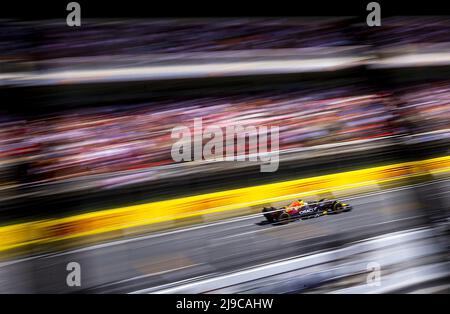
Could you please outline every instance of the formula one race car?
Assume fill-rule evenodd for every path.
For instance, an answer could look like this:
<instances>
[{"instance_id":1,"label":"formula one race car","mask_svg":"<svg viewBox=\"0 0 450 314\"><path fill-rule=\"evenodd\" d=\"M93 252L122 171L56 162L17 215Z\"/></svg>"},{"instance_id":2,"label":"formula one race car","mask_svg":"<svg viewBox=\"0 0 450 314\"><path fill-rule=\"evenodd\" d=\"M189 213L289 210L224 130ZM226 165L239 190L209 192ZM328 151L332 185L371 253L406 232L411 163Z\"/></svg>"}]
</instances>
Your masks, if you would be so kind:
<instances>
[{"instance_id":1,"label":"formula one race car","mask_svg":"<svg viewBox=\"0 0 450 314\"><path fill-rule=\"evenodd\" d=\"M330 200L322 199L318 201L308 202L301 200L294 201L287 206L277 208L273 207L263 207L262 213L269 223L286 223L292 220L314 218L329 214L335 214L352 210L352 206L336 200Z\"/></svg>"}]
</instances>

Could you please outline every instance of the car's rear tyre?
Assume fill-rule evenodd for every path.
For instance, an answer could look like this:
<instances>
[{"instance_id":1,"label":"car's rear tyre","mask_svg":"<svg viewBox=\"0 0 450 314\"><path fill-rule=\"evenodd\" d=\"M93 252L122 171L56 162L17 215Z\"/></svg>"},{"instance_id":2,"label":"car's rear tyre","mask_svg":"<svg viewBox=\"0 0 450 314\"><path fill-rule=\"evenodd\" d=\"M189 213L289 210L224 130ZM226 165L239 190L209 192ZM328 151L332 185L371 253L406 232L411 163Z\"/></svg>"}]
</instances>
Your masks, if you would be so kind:
<instances>
[{"instance_id":1,"label":"car's rear tyre","mask_svg":"<svg viewBox=\"0 0 450 314\"><path fill-rule=\"evenodd\" d=\"M339 202L335 202L333 205L333 212L336 213L340 213L344 211L344 206Z\"/></svg>"},{"instance_id":2,"label":"car's rear tyre","mask_svg":"<svg viewBox=\"0 0 450 314\"><path fill-rule=\"evenodd\" d=\"M265 213L264 216L267 220L269 223L273 223L274 221L274 215L272 214L275 214L271 212L276 209L273 209L273 206L272 208L264 207L262 212ZM270 213L267 213L268 212Z\"/></svg>"},{"instance_id":3,"label":"car's rear tyre","mask_svg":"<svg viewBox=\"0 0 450 314\"><path fill-rule=\"evenodd\" d=\"M288 213L284 212L280 214L277 220L277 223L281 224L285 224L289 222L290 216Z\"/></svg>"}]
</instances>

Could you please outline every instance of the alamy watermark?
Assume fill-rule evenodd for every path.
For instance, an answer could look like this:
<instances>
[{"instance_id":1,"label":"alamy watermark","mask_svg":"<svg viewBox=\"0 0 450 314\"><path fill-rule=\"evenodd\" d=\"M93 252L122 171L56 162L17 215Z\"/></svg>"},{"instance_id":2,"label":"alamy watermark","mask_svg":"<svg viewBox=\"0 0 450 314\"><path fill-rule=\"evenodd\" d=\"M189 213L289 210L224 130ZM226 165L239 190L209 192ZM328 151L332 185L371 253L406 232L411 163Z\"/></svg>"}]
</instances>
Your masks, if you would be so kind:
<instances>
[{"instance_id":1,"label":"alamy watermark","mask_svg":"<svg viewBox=\"0 0 450 314\"><path fill-rule=\"evenodd\" d=\"M72 27L77 26L81 26L81 7L79 3L77 2L71 2L67 4L66 9L68 11L72 11L67 15L66 20L66 22L67 26Z\"/></svg>"},{"instance_id":2,"label":"alamy watermark","mask_svg":"<svg viewBox=\"0 0 450 314\"><path fill-rule=\"evenodd\" d=\"M368 2L366 9L371 12L367 15L366 22L369 27L377 26L381 26L381 7L379 3L377 2L370 2L369 4Z\"/></svg>"},{"instance_id":3,"label":"alamy watermark","mask_svg":"<svg viewBox=\"0 0 450 314\"><path fill-rule=\"evenodd\" d=\"M69 262L66 266L66 270L70 272L66 275L66 283L68 287L80 287L81 285L81 265L77 262Z\"/></svg>"},{"instance_id":4,"label":"alamy watermark","mask_svg":"<svg viewBox=\"0 0 450 314\"><path fill-rule=\"evenodd\" d=\"M172 129L171 138L178 140L172 145L171 156L175 162L186 161L234 161L241 162L246 161L261 162L260 168L262 172L273 172L277 170L279 165L279 126L273 126L269 127L265 126L237 126L229 125L224 128L218 126L212 125L203 128L203 122L201 118L195 118L193 124L193 133L188 126L177 126Z\"/></svg>"}]
</instances>

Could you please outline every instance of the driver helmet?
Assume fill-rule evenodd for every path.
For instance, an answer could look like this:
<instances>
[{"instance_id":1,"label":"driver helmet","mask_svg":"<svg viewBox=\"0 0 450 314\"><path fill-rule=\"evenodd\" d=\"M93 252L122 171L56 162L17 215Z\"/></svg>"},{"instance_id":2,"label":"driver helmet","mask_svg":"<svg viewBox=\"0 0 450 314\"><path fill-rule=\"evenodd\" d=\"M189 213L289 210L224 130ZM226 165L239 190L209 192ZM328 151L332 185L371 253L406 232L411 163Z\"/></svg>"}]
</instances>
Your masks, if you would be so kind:
<instances>
[{"instance_id":1,"label":"driver helmet","mask_svg":"<svg viewBox=\"0 0 450 314\"><path fill-rule=\"evenodd\" d=\"M299 199L300 200L297 200L293 202L292 202L290 206L293 207L301 207L305 205L306 204L303 200Z\"/></svg>"}]
</instances>

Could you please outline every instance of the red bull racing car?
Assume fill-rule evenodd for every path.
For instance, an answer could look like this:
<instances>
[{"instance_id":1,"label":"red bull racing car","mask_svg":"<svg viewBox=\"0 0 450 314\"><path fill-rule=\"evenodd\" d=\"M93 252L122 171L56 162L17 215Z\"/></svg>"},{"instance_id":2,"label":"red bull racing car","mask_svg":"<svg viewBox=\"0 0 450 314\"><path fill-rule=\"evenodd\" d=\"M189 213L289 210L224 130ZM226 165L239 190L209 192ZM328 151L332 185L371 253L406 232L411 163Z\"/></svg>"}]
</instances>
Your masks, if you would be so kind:
<instances>
[{"instance_id":1,"label":"red bull racing car","mask_svg":"<svg viewBox=\"0 0 450 314\"><path fill-rule=\"evenodd\" d=\"M328 214L335 214L352 210L352 206L336 200L322 199L318 201L307 202L302 200L295 200L289 205L277 208L275 207L263 207L262 213L269 223L286 223L292 220L313 218Z\"/></svg>"}]
</instances>

